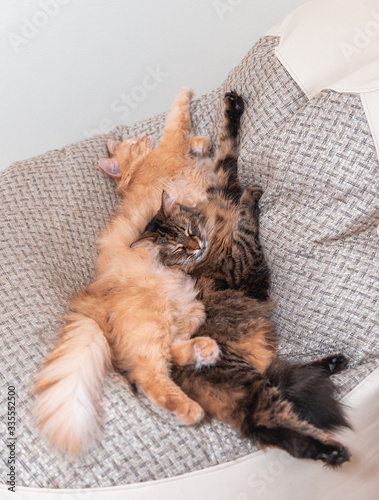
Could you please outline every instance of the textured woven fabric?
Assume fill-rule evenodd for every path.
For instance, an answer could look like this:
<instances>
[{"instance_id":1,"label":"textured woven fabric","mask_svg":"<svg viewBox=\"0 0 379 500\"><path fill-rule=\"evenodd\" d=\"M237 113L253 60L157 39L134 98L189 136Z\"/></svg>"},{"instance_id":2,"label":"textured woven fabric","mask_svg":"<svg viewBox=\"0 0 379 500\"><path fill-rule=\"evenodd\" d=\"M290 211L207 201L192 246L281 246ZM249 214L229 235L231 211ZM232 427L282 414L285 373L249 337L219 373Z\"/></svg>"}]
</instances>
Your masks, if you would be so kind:
<instances>
[{"instance_id":1,"label":"textured woven fabric","mask_svg":"<svg viewBox=\"0 0 379 500\"><path fill-rule=\"evenodd\" d=\"M247 103L241 133L240 176L244 183L259 182L265 191L261 201L261 235L273 276L274 320L277 326L282 354L289 358L305 360L340 350L351 358L351 368L335 378L341 395L345 394L368 374L378 362L378 237L376 230L379 220L378 158L359 96L323 91L309 101L275 57L276 37L265 37L258 42L220 88L192 103L192 115L195 131L216 140L221 125L221 97L225 90L234 89L242 93ZM96 160L106 155L106 135L97 137L15 164L0 176L0 280L1 284L0 325L2 348L0 409L5 414L8 385L15 385L17 397L17 485L60 488L103 487L165 478L230 461L254 451L254 447L219 422L206 422L196 427L180 427L143 397L134 396L125 382L115 373L107 377L104 390L102 434L97 445L85 456L74 459L57 453L39 436L31 415L33 399L29 392L39 365L56 342L63 315L69 308L69 298L90 282L95 272L97 238L111 216L117 201L113 182L96 169ZM129 127L117 127L113 135L119 138L138 135L147 132L159 138L163 131L165 114ZM4 483L8 470L6 453L1 455L0 476ZM0 422L2 436L6 434L3 417Z\"/></svg>"}]
</instances>

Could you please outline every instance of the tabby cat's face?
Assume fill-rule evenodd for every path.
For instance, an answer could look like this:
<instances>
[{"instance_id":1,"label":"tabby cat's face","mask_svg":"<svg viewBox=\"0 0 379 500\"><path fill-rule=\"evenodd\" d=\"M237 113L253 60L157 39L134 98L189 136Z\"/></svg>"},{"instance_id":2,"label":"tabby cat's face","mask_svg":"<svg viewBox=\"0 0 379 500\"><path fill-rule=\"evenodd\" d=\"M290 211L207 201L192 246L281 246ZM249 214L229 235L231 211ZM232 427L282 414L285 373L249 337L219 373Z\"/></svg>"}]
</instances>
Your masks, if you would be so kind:
<instances>
[{"instance_id":1,"label":"tabby cat's face","mask_svg":"<svg viewBox=\"0 0 379 500\"><path fill-rule=\"evenodd\" d=\"M161 209L146 228L149 233L155 235L155 243L158 247L160 256L164 264L170 266L177 266L187 271L191 265L200 261L204 258L208 248L208 243L205 228L200 216L196 209L185 207L176 204L168 210Z\"/></svg>"}]
</instances>

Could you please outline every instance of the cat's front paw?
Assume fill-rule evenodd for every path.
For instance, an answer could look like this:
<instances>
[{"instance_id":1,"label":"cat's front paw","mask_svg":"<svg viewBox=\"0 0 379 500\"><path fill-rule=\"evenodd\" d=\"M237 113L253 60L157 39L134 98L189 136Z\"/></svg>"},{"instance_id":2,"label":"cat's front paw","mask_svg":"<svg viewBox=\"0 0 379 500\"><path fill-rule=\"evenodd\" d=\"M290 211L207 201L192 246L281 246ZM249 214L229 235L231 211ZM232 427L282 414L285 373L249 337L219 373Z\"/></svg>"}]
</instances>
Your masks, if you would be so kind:
<instances>
[{"instance_id":1,"label":"cat's front paw","mask_svg":"<svg viewBox=\"0 0 379 500\"><path fill-rule=\"evenodd\" d=\"M263 193L263 191L261 187L257 185L253 185L244 189L244 191L241 197L241 201L250 201L254 202L258 201L261 197Z\"/></svg>"},{"instance_id":2,"label":"cat's front paw","mask_svg":"<svg viewBox=\"0 0 379 500\"><path fill-rule=\"evenodd\" d=\"M225 111L231 121L235 121L239 119L242 114L244 110L244 102L242 97L234 91L230 91L225 94L224 99Z\"/></svg>"},{"instance_id":3,"label":"cat's front paw","mask_svg":"<svg viewBox=\"0 0 379 500\"><path fill-rule=\"evenodd\" d=\"M221 351L219 347L215 341L209 337L197 337L194 339L193 350L195 362L195 368L199 369L204 366L210 366L216 363L221 353Z\"/></svg>"},{"instance_id":4,"label":"cat's front paw","mask_svg":"<svg viewBox=\"0 0 379 500\"><path fill-rule=\"evenodd\" d=\"M193 90L189 87L185 86L183 87L181 87L176 97L176 101L191 101L192 98L194 94Z\"/></svg>"},{"instance_id":5,"label":"cat's front paw","mask_svg":"<svg viewBox=\"0 0 379 500\"><path fill-rule=\"evenodd\" d=\"M210 157L212 152L212 145L208 138L201 136L194 136L190 141L190 156L195 157L201 158Z\"/></svg>"}]
</instances>

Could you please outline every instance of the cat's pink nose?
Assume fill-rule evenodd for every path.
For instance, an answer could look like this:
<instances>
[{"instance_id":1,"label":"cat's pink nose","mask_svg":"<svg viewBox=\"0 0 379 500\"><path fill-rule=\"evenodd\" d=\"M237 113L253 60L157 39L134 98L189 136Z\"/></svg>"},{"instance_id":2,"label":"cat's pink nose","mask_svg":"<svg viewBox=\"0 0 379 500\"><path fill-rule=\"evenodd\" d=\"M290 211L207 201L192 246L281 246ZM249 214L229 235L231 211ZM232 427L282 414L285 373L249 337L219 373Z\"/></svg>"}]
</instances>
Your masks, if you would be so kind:
<instances>
[{"instance_id":1,"label":"cat's pink nose","mask_svg":"<svg viewBox=\"0 0 379 500\"><path fill-rule=\"evenodd\" d=\"M200 240L197 238L190 238L188 242L188 247L189 249L194 251L200 249Z\"/></svg>"}]
</instances>

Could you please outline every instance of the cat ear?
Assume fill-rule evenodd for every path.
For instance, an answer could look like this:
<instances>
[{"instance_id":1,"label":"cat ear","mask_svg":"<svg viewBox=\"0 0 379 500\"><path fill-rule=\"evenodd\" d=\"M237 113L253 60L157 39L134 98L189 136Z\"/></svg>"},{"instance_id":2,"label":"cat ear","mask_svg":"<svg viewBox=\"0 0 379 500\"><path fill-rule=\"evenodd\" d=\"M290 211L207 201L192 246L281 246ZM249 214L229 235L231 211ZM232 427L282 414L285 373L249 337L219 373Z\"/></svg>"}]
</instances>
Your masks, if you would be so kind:
<instances>
[{"instance_id":1,"label":"cat ear","mask_svg":"<svg viewBox=\"0 0 379 500\"><path fill-rule=\"evenodd\" d=\"M115 179L119 179L121 177L121 173L119 164L117 160L110 158L103 158L98 161L98 164L100 167L106 174Z\"/></svg>"},{"instance_id":2,"label":"cat ear","mask_svg":"<svg viewBox=\"0 0 379 500\"><path fill-rule=\"evenodd\" d=\"M108 139L107 143L107 147L109 152L111 155L114 154L116 147L119 143L115 140L111 139Z\"/></svg>"},{"instance_id":3,"label":"cat ear","mask_svg":"<svg viewBox=\"0 0 379 500\"><path fill-rule=\"evenodd\" d=\"M157 234L152 232L149 232L147 231L137 240L130 245L130 248L134 249L135 248L139 246L146 241L149 240L153 242L155 242L157 239Z\"/></svg>"},{"instance_id":4,"label":"cat ear","mask_svg":"<svg viewBox=\"0 0 379 500\"><path fill-rule=\"evenodd\" d=\"M161 210L162 210L165 217L166 217L172 214L178 208L178 204L176 202L175 198L172 197L164 191L162 193L162 197Z\"/></svg>"}]
</instances>

